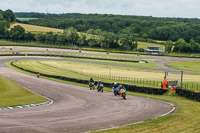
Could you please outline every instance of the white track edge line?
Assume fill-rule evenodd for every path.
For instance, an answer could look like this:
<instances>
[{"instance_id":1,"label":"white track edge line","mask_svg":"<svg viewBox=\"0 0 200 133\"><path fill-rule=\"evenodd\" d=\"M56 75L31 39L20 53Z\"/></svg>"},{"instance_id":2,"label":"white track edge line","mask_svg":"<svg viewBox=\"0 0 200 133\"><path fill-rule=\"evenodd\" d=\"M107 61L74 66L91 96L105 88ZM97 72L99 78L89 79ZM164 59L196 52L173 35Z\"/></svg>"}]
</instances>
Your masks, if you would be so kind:
<instances>
[{"instance_id":1,"label":"white track edge line","mask_svg":"<svg viewBox=\"0 0 200 133\"><path fill-rule=\"evenodd\" d=\"M154 117L150 119L147 120L151 120L159 118L167 115L173 112L176 108L174 105L174 104L164 101L161 101L160 99L160 101L173 107L170 111L162 115L155 117ZM127 126L139 124L144 122L146 121L138 121L140 122L136 122L128 124L127 124L120 126L119 126L108 128L96 130L93 131L103 131L111 129L114 129L122 127L126 127ZM92 131L87 131L84 133L88 133Z\"/></svg>"}]
</instances>

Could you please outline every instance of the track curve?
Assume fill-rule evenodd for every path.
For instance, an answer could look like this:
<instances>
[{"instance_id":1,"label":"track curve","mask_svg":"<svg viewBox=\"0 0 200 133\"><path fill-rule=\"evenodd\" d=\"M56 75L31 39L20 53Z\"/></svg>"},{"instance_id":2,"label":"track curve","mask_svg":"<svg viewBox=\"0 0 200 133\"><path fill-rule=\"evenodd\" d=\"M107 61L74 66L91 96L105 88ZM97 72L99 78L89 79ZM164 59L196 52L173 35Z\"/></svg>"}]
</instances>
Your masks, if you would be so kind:
<instances>
[{"instance_id":1,"label":"track curve","mask_svg":"<svg viewBox=\"0 0 200 133\"><path fill-rule=\"evenodd\" d=\"M52 105L46 106L4 111L0 111L0 132L4 133L15 132L15 133L28 132L32 133L39 132L45 133L56 132L82 132L101 129L114 127L147 120L153 118L158 117L171 111L174 107L171 105L158 100L145 98L134 96L128 96L128 100L122 100L121 97L115 97L111 92L97 93L96 91L92 91L87 88L78 86L61 83L56 82L45 79L38 78L15 71L7 67L3 66L0 69L0 74L17 83L28 89L51 99L55 102Z\"/></svg>"}]
</instances>

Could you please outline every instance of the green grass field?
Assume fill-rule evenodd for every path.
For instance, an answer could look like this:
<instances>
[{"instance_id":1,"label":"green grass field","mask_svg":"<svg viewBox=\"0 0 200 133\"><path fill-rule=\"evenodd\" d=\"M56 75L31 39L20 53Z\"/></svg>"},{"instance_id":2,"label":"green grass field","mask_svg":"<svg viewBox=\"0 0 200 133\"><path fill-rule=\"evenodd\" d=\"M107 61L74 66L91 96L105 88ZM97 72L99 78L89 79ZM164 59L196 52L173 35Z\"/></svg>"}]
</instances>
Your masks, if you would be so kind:
<instances>
[{"instance_id":1,"label":"green grass field","mask_svg":"<svg viewBox=\"0 0 200 133\"><path fill-rule=\"evenodd\" d=\"M38 61L34 60L25 60L21 61L18 61L14 63L14 64L23 68L26 69L46 74L56 75L74 78L81 79L89 79L90 77L94 77L94 80L98 81L100 78L103 82L107 82L112 83L116 81L120 83L137 85L140 86L144 86L155 87L160 88L159 85L163 79L164 73L163 71L156 71L143 69L126 67L124 66L108 65L92 63L75 62L71 61L58 61L42 60ZM199 90L197 89L197 85L200 81L200 75L196 74L184 74L184 82L182 83L188 84L188 89L199 91L200 89L200 83L199 86ZM180 80L180 73L170 73L170 80Z\"/></svg>"},{"instance_id":2,"label":"green grass field","mask_svg":"<svg viewBox=\"0 0 200 133\"><path fill-rule=\"evenodd\" d=\"M153 43L143 42L138 42L138 48L141 48L146 49L147 46L160 46L160 49L163 50L165 49L165 46L160 44Z\"/></svg>"},{"instance_id":3,"label":"green grass field","mask_svg":"<svg viewBox=\"0 0 200 133\"><path fill-rule=\"evenodd\" d=\"M26 69L34 71L38 71L41 73L56 75L74 78L87 80L91 77L93 77L95 81L98 81L100 78L103 82L107 82L112 83L116 81L120 83L131 84L139 84L145 86L152 86L157 87L159 88L157 84L151 80L151 82L150 83L150 79L142 80L137 80L133 78L132 77L132 81L126 79L125 77L130 76L134 76L133 72L137 73L142 76L143 71L137 71L140 69L121 67L122 66L103 65L104 64L87 63L73 62L67 61L69 62L63 61L49 61L45 60L41 61L36 61L24 60L22 61L18 61L14 63L14 64L23 68ZM112 76L112 79L109 78ZM161 81L157 82L160 83L160 82Z\"/></svg>"},{"instance_id":4,"label":"green grass field","mask_svg":"<svg viewBox=\"0 0 200 133\"><path fill-rule=\"evenodd\" d=\"M185 61L171 62L167 64L167 66L178 69L187 70L189 71L200 72L200 60L197 60L193 61Z\"/></svg>"},{"instance_id":5,"label":"green grass field","mask_svg":"<svg viewBox=\"0 0 200 133\"><path fill-rule=\"evenodd\" d=\"M198 57L199 59L200 55L199 53L190 54L192 53L170 53L167 55L174 57L172 56L181 57L186 57L191 58L192 56L191 55L195 56L193 57Z\"/></svg>"},{"instance_id":6,"label":"green grass field","mask_svg":"<svg viewBox=\"0 0 200 133\"><path fill-rule=\"evenodd\" d=\"M77 59L75 60L79 60L90 61L95 62L110 63L114 64L127 65L132 66L143 67L156 68L157 67L153 62L143 63L128 62L113 61L105 60L90 59ZM66 59L72 59L70 58L63 58Z\"/></svg>"},{"instance_id":7,"label":"green grass field","mask_svg":"<svg viewBox=\"0 0 200 133\"><path fill-rule=\"evenodd\" d=\"M22 105L31 104L40 103L48 101L48 100L38 95L27 90L13 82L5 78L0 75L0 107L10 107Z\"/></svg>"},{"instance_id":8,"label":"green grass field","mask_svg":"<svg viewBox=\"0 0 200 133\"><path fill-rule=\"evenodd\" d=\"M39 18L15 18L21 21L27 21L37 19Z\"/></svg>"}]
</instances>

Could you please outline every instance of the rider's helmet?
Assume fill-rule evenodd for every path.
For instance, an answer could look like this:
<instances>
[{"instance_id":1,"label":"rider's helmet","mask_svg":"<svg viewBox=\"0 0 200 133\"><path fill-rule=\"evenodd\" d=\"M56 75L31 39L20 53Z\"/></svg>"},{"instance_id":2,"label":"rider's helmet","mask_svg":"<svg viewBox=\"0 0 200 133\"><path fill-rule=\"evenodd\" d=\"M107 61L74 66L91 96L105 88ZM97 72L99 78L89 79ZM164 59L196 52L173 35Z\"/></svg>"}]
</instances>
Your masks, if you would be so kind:
<instances>
[{"instance_id":1,"label":"rider's helmet","mask_svg":"<svg viewBox=\"0 0 200 133\"><path fill-rule=\"evenodd\" d=\"M99 83L101 83L101 80L99 80Z\"/></svg>"},{"instance_id":2,"label":"rider's helmet","mask_svg":"<svg viewBox=\"0 0 200 133\"><path fill-rule=\"evenodd\" d=\"M116 81L114 84L115 85L117 85Z\"/></svg>"},{"instance_id":3,"label":"rider's helmet","mask_svg":"<svg viewBox=\"0 0 200 133\"><path fill-rule=\"evenodd\" d=\"M122 87L121 83L119 86L120 90Z\"/></svg>"}]
</instances>

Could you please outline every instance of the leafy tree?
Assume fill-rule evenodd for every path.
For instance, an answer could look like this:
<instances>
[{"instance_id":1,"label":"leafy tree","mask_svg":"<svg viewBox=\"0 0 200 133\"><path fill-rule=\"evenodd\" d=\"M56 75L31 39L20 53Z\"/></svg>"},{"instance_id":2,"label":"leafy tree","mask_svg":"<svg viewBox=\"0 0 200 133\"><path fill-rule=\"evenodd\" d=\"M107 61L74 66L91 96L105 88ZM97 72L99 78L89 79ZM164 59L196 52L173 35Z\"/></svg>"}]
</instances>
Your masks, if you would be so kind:
<instances>
[{"instance_id":1,"label":"leafy tree","mask_svg":"<svg viewBox=\"0 0 200 133\"><path fill-rule=\"evenodd\" d=\"M45 34L39 33L40 34L36 34L34 37L37 42L45 42Z\"/></svg>"},{"instance_id":2,"label":"leafy tree","mask_svg":"<svg viewBox=\"0 0 200 133\"><path fill-rule=\"evenodd\" d=\"M88 44L87 40L86 39L86 35L81 35L78 40L79 47L80 46L87 46Z\"/></svg>"},{"instance_id":3,"label":"leafy tree","mask_svg":"<svg viewBox=\"0 0 200 133\"><path fill-rule=\"evenodd\" d=\"M4 19L3 15L3 11L1 9L0 12L0 21L2 21Z\"/></svg>"},{"instance_id":4,"label":"leafy tree","mask_svg":"<svg viewBox=\"0 0 200 133\"><path fill-rule=\"evenodd\" d=\"M15 26L9 31L9 36L12 40L13 39L19 40L24 39L25 31L25 29L19 25Z\"/></svg>"},{"instance_id":5,"label":"leafy tree","mask_svg":"<svg viewBox=\"0 0 200 133\"><path fill-rule=\"evenodd\" d=\"M73 43L77 43L77 42L79 38L79 36L76 29L72 27L70 27L64 30L64 34L66 35L68 42Z\"/></svg>"},{"instance_id":6,"label":"leafy tree","mask_svg":"<svg viewBox=\"0 0 200 133\"><path fill-rule=\"evenodd\" d=\"M183 48L186 44L185 40L183 39L178 39L180 40L176 41L175 46L173 51L176 52L181 52Z\"/></svg>"},{"instance_id":7,"label":"leafy tree","mask_svg":"<svg viewBox=\"0 0 200 133\"><path fill-rule=\"evenodd\" d=\"M174 52L192 52L192 49L190 44L189 43L185 43L187 42L183 39L178 39L180 40L176 41L174 49Z\"/></svg>"},{"instance_id":8,"label":"leafy tree","mask_svg":"<svg viewBox=\"0 0 200 133\"><path fill-rule=\"evenodd\" d=\"M45 36L45 40L48 42L56 42L56 35L53 34L53 32L47 32Z\"/></svg>"},{"instance_id":9,"label":"leafy tree","mask_svg":"<svg viewBox=\"0 0 200 133\"><path fill-rule=\"evenodd\" d=\"M14 14L12 10L8 9L9 10L4 11L3 15L5 20L9 21L10 22L16 21L14 20L16 19Z\"/></svg>"},{"instance_id":10,"label":"leafy tree","mask_svg":"<svg viewBox=\"0 0 200 133\"><path fill-rule=\"evenodd\" d=\"M30 32L29 32L25 34L24 37L25 40L35 40L34 35Z\"/></svg>"},{"instance_id":11,"label":"leafy tree","mask_svg":"<svg viewBox=\"0 0 200 133\"><path fill-rule=\"evenodd\" d=\"M100 39L100 42L101 48L108 49L109 49L109 48L112 42L113 43L115 41L114 38L115 40L114 35L114 34L110 32L105 32L103 33L102 34L102 35Z\"/></svg>"},{"instance_id":12,"label":"leafy tree","mask_svg":"<svg viewBox=\"0 0 200 133\"><path fill-rule=\"evenodd\" d=\"M91 47L100 47L99 42L95 37L96 36L93 36L89 38L88 41L88 45Z\"/></svg>"},{"instance_id":13,"label":"leafy tree","mask_svg":"<svg viewBox=\"0 0 200 133\"><path fill-rule=\"evenodd\" d=\"M173 43L171 40L168 40L165 44L165 52L166 52L170 53L172 51Z\"/></svg>"},{"instance_id":14,"label":"leafy tree","mask_svg":"<svg viewBox=\"0 0 200 133\"><path fill-rule=\"evenodd\" d=\"M60 44L64 44L67 40L66 39L66 35L62 34L63 35L58 35L57 38L56 38L58 43Z\"/></svg>"},{"instance_id":15,"label":"leafy tree","mask_svg":"<svg viewBox=\"0 0 200 133\"><path fill-rule=\"evenodd\" d=\"M147 36L149 35L145 33L142 35L142 39L143 38L147 40L149 36Z\"/></svg>"},{"instance_id":16,"label":"leafy tree","mask_svg":"<svg viewBox=\"0 0 200 133\"><path fill-rule=\"evenodd\" d=\"M122 49L129 50L133 49L131 48L132 42L131 43L130 38L127 34L123 34L121 35L120 35L119 39L119 43Z\"/></svg>"},{"instance_id":17,"label":"leafy tree","mask_svg":"<svg viewBox=\"0 0 200 133\"><path fill-rule=\"evenodd\" d=\"M191 51L195 53L196 53L200 52L200 49L198 48L200 48L198 43L196 43L192 38L190 41Z\"/></svg>"},{"instance_id":18,"label":"leafy tree","mask_svg":"<svg viewBox=\"0 0 200 133\"><path fill-rule=\"evenodd\" d=\"M0 21L0 38L4 38L4 36L8 33L7 30L10 25L8 21L2 20L4 21Z\"/></svg>"}]
</instances>

